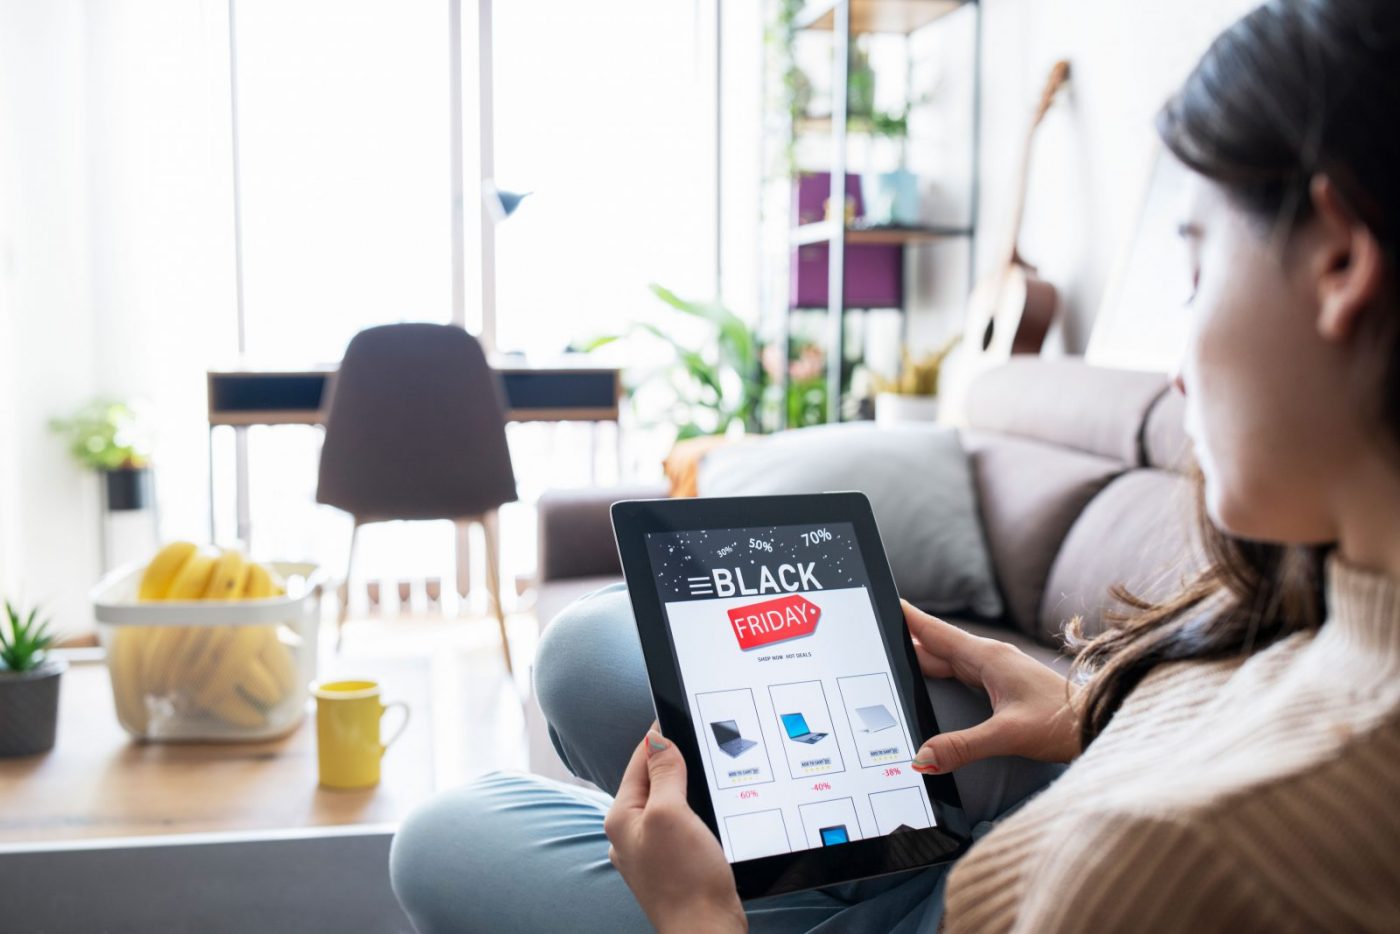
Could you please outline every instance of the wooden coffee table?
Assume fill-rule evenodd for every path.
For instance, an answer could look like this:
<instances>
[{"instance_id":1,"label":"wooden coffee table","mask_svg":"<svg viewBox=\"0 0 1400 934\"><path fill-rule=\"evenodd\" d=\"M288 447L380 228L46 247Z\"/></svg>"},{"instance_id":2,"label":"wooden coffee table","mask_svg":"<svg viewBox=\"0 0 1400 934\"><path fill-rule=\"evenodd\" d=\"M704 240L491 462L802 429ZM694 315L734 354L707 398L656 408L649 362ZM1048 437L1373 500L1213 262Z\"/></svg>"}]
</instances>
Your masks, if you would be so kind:
<instances>
[{"instance_id":1,"label":"wooden coffee table","mask_svg":"<svg viewBox=\"0 0 1400 934\"><path fill-rule=\"evenodd\" d=\"M382 683L384 700L405 700L413 710L406 730L385 756L380 786L362 791L329 790L318 787L314 711L292 733L278 740L244 744L152 743L132 741L116 720L106 667L101 661L74 662L63 676L56 748L46 756L0 760L0 844L201 832L244 831L397 822L444 781L433 716L434 686L444 675L428 656L337 660L327 676L375 678Z\"/></svg>"}]
</instances>

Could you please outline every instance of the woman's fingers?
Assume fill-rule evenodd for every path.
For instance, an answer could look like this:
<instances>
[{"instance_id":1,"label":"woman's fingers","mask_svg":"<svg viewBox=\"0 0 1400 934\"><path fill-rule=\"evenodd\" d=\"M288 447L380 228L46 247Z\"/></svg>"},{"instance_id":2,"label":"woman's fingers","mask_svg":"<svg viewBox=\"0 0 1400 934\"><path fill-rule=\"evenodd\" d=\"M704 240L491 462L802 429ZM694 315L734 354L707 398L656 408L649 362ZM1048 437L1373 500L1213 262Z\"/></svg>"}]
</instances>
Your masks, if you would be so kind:
<instances>
[{"instance_id":1,"label":"woman's fingers","mask_svg":"<svg viewBox=\"0 0 1400 934\"><path fill-rule=\"evenodd\" d=\"M953 670L950 662L946 659L931 653L915 638L913 641L913 645L920 670L926 677L935 678L948 678L953 677Z\"/></svg>"},{"instance_id":2,"label":"woman's fingers","mask_svg":"<svg viewBox=\"0 0 1400 934\"><path fill-rule=\"evenodd\" d=\"M948 658L959 654L966 649L967 643L975 638L960 629L916 608L906 600L901 600L907 625L915 639L932 655Z\"/></svg>"},{"instance_id":3,"label":"woman's fingers","mask_svg":"<svg viewBox=\"0 0 1400 934\"><path fill-rule=\"evenodd\" d=\"M635 748L623 775L614 799L613 810L642 809L648 800L650 790L650 775L646 752L646 744L645 740Z\"/></svg>"},{"instance_id":4,"label":"woman's fingers","mask_svg":"<svg viewBox=\"0 0 1400 934\"><path fill-rule=\"evenodd\" d=\"M630 811L641 811L653 803L673 803L686 804L686 771L684 761L678 749L661 735L657 724L653 724L643 740L635 749L622 778L611 810L621 816Z\"/></svg>"},{"instance_id":5,"label":"woman's fingers","mask_svg":"<svg viewBox=\"0 0 1400 934\"><path fill-rule=\"evenodd\" d=\"M913 760L913 766L918 772L947 773L983 759L1007 754L1011 751L1004 726L995 716L965 730L938 734L925 742Z\"/></svg>"},{"instance_id":6,"label":"woman's fingers","mask_svg":"<svg viewBox=\"0 0 1400 934\"><path fill-rule=\"evenodd\" d=\"M665 806L672 805L687 806L686 787L686 768L682 755L674 744L663 738L658 730L654 728L647 733L644 743L647 753L647 766L650 784L648 806Z\"/></svg>"},{"instance_id":7,"label":"woman's fingers","mask_svg":"<svg viewBox=\"0 0 1400 934\"><path fill-rule=\"evenodd\" d=\"M981 687L980 671L984 640L971 635L960 629L916 608L906 600L901 600L907 625L910 630L921 669L926 676L942 678L953 677L972 687Z\"/></svg>"}]
</instances>

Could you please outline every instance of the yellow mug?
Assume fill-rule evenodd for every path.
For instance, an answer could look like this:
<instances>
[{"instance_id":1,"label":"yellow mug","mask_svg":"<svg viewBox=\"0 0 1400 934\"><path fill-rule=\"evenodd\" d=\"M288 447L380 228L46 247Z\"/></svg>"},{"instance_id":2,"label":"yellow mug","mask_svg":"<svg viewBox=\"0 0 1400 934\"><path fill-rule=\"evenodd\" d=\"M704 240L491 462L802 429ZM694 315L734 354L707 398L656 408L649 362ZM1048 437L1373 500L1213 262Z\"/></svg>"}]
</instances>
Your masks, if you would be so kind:
<instances>
[{"instance_id":1,"label":"yellow mug","mask_svg":"<svg viewBox=\"0 0 1400 934\"><path fill-rule=\"evenodd\" d=\"M409 707L403 702L381 703L379 683L369 680L343 680L315 684L312 691L317 700L317 735L320 785L331 788L350 789L373 787L379 783L381 758L388 747L404 732L409 718ZM385 743L380 740L381 717L392 707L403 710L403 721Z\"/></svg>"}]
</instances>

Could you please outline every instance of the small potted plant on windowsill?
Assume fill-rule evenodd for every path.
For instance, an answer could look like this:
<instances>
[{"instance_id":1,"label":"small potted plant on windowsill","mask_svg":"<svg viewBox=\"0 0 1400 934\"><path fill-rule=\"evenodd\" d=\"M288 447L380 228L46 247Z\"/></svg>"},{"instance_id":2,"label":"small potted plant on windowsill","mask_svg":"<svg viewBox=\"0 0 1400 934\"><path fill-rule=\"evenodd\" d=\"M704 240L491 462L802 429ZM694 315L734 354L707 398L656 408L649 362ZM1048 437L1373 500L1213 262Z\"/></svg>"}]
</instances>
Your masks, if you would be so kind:
<instances>
[{"instance_id":1,"label":"small potted plant on windowsill","mask_svg":"<svg viewBox=\"0 0 1400 934\"><path fill-rule=\"evenodd\" d=\"M938 387L943 363L960 339L960 335L954 337L938 350L918 360L913 359L906 349L903 354L901 370L897 380L887 380L876 377L875 417L878 424L887 425L914 422L932 422L938 419Z\"/></svg>"},{"instance_id":2,"label":"small potted plant on windowsill","mask_svg":"<svg viewBox=\"0 0 1400 934\"><path fill-rule=\"evenodd\" d=\"M112 512L148 509L152 500L152 486L149 464L149 448L143 423L131 406L121 401L100 400L83 407L70 418L51 420L50 428L67 440L70 453L78 464L102 475L107 509Z\"/></svg>"},{"instance_id":3,"label":"small potted plant on windowsill","mask_svg":"<svg viewBox=\"0 0 1400 934\"><path fill-rule=\"evenodd\" d=\"M60 678L67 666L64 660L50 655L49 651L55 640L47 622L38 620L38 609L32 610L26 616L6 600L4 619L0 619L0 757L31 755L50 751L55 743Z\"/></svg>"}]
</instances>

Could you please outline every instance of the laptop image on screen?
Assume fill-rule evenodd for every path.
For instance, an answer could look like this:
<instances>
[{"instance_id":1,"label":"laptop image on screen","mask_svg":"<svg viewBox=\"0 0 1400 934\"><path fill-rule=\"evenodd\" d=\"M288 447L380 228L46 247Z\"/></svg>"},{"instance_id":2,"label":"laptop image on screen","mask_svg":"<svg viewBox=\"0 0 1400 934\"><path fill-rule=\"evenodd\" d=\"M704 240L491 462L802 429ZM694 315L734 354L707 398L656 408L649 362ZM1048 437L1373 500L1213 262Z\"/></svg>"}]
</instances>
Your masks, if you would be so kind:
<instances>
[{"instance_id":1,"label":"laptop image on screen","mask_svg":"<svg viewBox=\"0 0 1400 934\"><path fill-rule=\"evenodd\" d=\"M731 757L736 758L758 743L742 737L739 732L736 721L732 720L714 722L710 724L717 744L721 750Z\"/></svg>"},{"instance_id":2,"label":"laptop image on screen","mask_svg":"<svg viewBox=\"0 0 1400 934\"><path fill-rule=\"evenodd\" d=\"M810 744L815 743L825 738L828 734L824 733L814 733L809 728L802 713L781 714L781 719L788 737L795 741Z\"/></svg>"},{"instance_id":3,"label":"laptop image on screen","mask_svg":"<svg viewBox=\"0 0 1400 934\"><path fill-rule=\"evenodd\" d=\"M819 831L823 846L830 846L849 842L849 837L847 829L845 825L835 825L835 826L820 828Z\"/></svg>"},{"instance_id":4,"label":"laptop image on screen","mask_svg":"<svg viewBox=\"0 0 1400 934\"><path fill-rule=\"evenodd\" d=\"M857 715L864 725L865 732L874 733L887 729L896 725L894 718L884 705L880 705L855 708Z\"/></svg>"}]
</instances>

